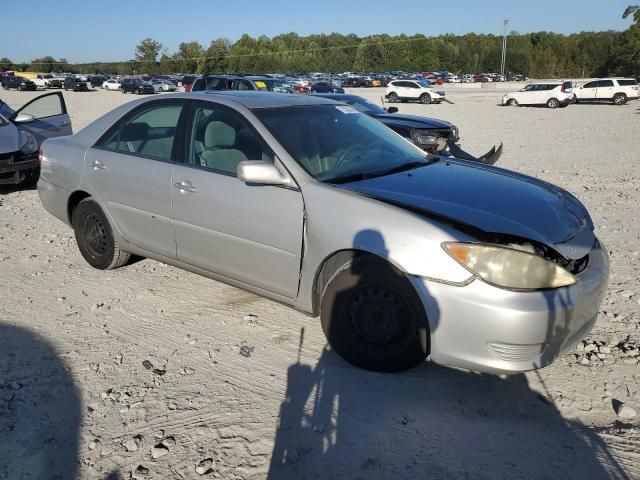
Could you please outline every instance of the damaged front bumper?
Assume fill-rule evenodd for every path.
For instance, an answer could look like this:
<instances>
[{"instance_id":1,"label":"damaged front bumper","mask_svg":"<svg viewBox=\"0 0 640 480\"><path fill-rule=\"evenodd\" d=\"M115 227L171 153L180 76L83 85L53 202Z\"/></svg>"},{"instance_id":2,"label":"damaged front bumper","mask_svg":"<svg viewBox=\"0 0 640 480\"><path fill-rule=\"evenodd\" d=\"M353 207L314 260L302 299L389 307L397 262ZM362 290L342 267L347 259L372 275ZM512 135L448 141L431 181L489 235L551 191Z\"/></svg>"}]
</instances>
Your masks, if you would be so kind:
<instances>
[{"instance_id":1,"label":"damaged front bumper","mask_svg":"<svg viewBox=\"0 0 640 480\"><path fill-rule=\"evenodd\" d=\"M589 255L589 265L577 275L578 283L568 287L527 292L512 291L492 286L478 279L458 285L444 283L417 277L409 277L424 303L431 331L431 360L439 364L489 373L517 373L542 368L550 364L560 355L570 350L587 335L595 323L607 287L609 272L609 259L606 249L597 241Z\"/></svg>"},{"instance_id":2,"label":"damaged front bumper","mask_svg":"<svg viewBox=\"0 0 640 480\"><path fill-rule=\"evenodd\" d=\"M25 156L17 152L6 154L0 154L0 184L20 184L30 175L37 170L38 166L37 153Z\"/></svg>"},{"instance_id":3,"label":"damaged front bumper","mask_svg":"<svg viewBox=\"0 0 640 480\"><path fill-rule=\"evenodd\" d=\"M447 146L448 148L448 153L452 156L456 158L474 161L490 165L495 164L501 156L503 151L503 144L501 143L498 148L494 147L486 153L479 157L475 157L463 150L455 143L450 141Z\"/></svg>"}]
</instances>

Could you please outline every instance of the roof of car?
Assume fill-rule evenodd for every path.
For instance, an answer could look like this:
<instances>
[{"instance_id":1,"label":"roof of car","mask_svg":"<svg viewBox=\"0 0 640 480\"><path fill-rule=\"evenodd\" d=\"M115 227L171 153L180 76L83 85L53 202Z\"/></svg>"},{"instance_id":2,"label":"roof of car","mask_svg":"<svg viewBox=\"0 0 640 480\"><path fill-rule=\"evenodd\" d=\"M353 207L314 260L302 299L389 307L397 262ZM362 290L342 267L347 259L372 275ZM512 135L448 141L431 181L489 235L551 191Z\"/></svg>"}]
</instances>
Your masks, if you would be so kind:
<instances>
[{"instance_id":1,"label":"roof of car","mask_svg":"<svg viewBox=\"0 0 640 480\"><path fill-rule=\"evenodd\" d=\"M333 104L337 102L326 98L312 97L307 95L254 91L247 91L227 90L225 91L203 91L193 92L188 95L199 95L206 96L213 95L226 97L250 109L295 106Z\"/></svg>"}]
</instances>

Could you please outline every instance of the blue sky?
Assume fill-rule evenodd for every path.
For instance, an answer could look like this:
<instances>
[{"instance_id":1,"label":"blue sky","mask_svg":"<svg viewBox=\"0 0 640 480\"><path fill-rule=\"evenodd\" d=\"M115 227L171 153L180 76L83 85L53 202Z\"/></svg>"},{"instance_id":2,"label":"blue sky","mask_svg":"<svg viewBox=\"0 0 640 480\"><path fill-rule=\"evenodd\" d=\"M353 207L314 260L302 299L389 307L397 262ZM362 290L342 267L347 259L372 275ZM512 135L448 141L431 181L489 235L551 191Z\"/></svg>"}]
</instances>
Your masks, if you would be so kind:
<instances>
[{"instance_id":1,"label":"blue sky","mask_svg":"<svg viewBox=\"0 0 640 480\"><path fill-rule=\"evenodd\" d=\"M301 34L338 32L362 35L378 33L435 35L443 33L500 33L503 19L510 18L510 29L523 33L543 30L561 33L572 33L581 31L624 30L630 25L630 19L622 20L621 16L626 6L638 0L538 0L534 1L508 0L452 0L439 2L384 0L351 1L345 0L240 0L232 1L204 0L192 1L142 0L64 0L59 2L42 0L18 1L0 0L0 15L4 40L0 44L0 56L21 62L48 55L76 62L128 60L133 57L135 47L142 39L150 37L160 41L172 54L180 42L195 40L206 46L213 38L226 37L235 41L244 33L272 36L291 31Z\"/></svg>"}]
</instances>

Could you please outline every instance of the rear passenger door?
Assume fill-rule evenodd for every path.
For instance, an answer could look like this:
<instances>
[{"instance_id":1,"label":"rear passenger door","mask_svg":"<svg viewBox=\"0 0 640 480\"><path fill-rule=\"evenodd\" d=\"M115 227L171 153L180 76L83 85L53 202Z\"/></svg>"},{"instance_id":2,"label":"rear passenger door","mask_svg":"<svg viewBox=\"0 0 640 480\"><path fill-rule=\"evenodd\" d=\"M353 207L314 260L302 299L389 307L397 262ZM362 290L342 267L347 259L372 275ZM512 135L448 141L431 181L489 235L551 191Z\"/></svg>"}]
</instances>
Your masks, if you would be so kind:
<instances>
[{"instance_id":1,"label":"rear passenger door","mask_svg":"<svg viewBox=\"0 0 640 480\"><path fill-rule=\"evenodd\" d=\"M596 94L596 99L601 100L605 100L603 99L609 100L613 98L615 92L614 89L614 84L612 80L600 80L597 87Z\"/></svg>"},{"instance_id":2,"label":"rear passenger door","mask_svg":"<svg viewBox=\"0 0 640 480\"><path fill-rule=\"evenodd\" d=\"M124 239L144 249L169 258L176 258L175 238L171 217L172 171L176 156L176 134L185 103L182 99L164 99L141 104L113 126L85 155L85 167L86 177L101 205L107 210Z\"/></svg>"}]
</instances>

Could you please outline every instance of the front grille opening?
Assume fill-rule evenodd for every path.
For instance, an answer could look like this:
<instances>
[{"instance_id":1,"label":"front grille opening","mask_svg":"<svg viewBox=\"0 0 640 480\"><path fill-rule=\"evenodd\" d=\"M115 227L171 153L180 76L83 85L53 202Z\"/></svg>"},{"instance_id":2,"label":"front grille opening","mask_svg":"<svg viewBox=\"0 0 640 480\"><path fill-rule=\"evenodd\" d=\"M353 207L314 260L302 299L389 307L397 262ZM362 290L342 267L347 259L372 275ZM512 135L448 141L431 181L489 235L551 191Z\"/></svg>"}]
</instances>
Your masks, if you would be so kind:
<instances>
[{"instance_id":1,"label":"front grille opening","mask_svg":"<svg viewBox=\"0 0 640 480\"><path fill-rule=\"evenodd\" d=\"M575 275L579 274L584 271L587 267L589 262L589 253L582 258L569 261L565 266L566 270Z\"/></svg>"}]
</instances>

